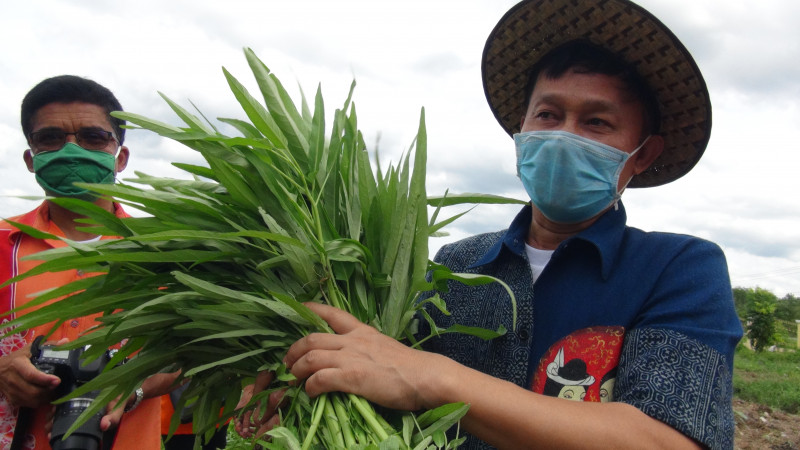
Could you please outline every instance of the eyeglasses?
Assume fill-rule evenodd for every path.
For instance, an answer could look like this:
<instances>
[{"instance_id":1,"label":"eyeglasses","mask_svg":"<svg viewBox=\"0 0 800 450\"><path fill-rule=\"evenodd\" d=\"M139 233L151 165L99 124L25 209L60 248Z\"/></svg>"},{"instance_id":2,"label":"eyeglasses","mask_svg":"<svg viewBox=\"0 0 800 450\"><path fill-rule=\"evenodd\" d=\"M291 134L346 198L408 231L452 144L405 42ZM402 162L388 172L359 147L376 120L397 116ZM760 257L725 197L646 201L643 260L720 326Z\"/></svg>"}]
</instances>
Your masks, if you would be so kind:
<instances>
[{"instance_id":1,"label":"eyeglasses","mask_svg":"<svg viewBox=\"0 0 800 450\"><path fill-rule=\"evenodd\" d=\"M30 134L30 143L33 148L40 152L46 152L59 150L66 144L67 135L74 135L78 145L88 150L100 150L105 149L112 140L117 141L113 133L105 130L94 128L83 128L71 133L58 129L46 129L34 132Z\"/></svg>"}]
</instances>

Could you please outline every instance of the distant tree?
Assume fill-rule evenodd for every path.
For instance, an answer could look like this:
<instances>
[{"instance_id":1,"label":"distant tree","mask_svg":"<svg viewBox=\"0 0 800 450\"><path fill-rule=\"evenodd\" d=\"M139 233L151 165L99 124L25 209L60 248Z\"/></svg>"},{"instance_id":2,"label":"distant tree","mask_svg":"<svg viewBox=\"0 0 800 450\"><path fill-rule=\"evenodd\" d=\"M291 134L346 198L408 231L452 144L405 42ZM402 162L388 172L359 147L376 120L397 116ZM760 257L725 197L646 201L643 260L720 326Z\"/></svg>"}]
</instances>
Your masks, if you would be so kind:
<instances>
[{"instance_id":1,"label":"distant tree","mask_svg":"<svg viewBox=\"0 0 800 450\"><path fill-rule=\"evenodd\" d=\"M732 289L733 295L735 308L737 315L741 318L746 318L748 309L748 299L753 289L740 287L736 287Z\"/></svg>"},{"instance_id":2,"label":"distant tree","mask_svg":"<svg viewBox=\"0 0 800 450\"><path fill-rule=\"evenodd\" d=\"M788 294L777 302L777 306L775 314L776 318L787 321L791 321L800 320L800 298L796 297L792 294Z\"/></svg>"},{"instance_id":3,"label":"distant tree","mask_svg":"<svg viewBox=\"0 0 800 450\"><path fill-rule=\"evenodd\" d=\"M776 317L775 312L777 308L778 299L773 293L765 289L759 288L748 289L747 296L747 335L753 348L757 351L763 351L775 344L779 341L776 323Z\"/></svg>"}]
</instances>

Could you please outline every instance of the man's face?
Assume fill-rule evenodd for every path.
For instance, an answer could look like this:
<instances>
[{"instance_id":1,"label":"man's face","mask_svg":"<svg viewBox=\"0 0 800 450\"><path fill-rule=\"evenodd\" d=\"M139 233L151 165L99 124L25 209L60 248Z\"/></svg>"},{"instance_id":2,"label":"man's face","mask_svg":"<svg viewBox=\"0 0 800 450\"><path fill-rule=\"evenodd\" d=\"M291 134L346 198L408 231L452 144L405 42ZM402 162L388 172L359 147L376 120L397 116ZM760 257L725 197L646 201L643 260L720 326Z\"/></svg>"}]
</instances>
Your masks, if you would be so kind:
<instances>
[{"instance_id":1,"label":"man's face","mask_svg":"<svg viewBox=\"0 0 800 450\"><path fill-rule=\"evenodd\" d=\"M105 109L97 105L79 102L72 103L54 103L48 104L37 110L32 119L32 133L45 130L60 130L67 133L74 133L80 130L100 130L114 132ZM113 154L119 150L117 157L115 172L119 172L126 167L129 150L123 146L119 147L116 139L111 139L105 147L97 150ZM24 157L29 171L33 173L32 155L40 151L29 141L31 137L27 136L31 150L25 152ZM66 142L78 143L75 135L66 135Z\"/></svg>"},{"instance_id":2,"label":"man's face","mask_svg":"<svg viewBox=\"0 0 800 450\"><path fill-rule=\"evenodd\" d=\"M616 148L629 153L638 147L647 135L643 135L644 117L644 109L641 103L633 98L624 88L622 82L615 77L599 74L582 74L570 70L557 79L550 79L540 74L530 98L527 112L522 122L521 131L566 131ZM642 155L638 154L627 162L620 176L620 185L617 189L622 189L629 178L647 168L636 165Z\"/></svg>"}]
</instances>

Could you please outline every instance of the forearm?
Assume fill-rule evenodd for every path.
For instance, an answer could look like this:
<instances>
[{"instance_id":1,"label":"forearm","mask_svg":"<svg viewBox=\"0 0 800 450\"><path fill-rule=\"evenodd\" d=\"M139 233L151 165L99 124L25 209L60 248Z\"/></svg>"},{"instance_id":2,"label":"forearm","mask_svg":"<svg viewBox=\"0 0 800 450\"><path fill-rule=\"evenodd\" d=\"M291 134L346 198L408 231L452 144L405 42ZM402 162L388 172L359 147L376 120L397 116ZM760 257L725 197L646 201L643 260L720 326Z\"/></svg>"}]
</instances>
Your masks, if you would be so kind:
<instances>
[{"instance_id":1,"label":"forearm","mask_svg":"<svg viewBox=\"0 0 800 450\"><path fill-rule=\"evenodd\" d=\"M537 394L510 383L464 366L443 355L411 349L369 327L343 311L324 305L308 305L331 325L338 334L314 333L299 340L287 352L285 362L294 376L305 380L305 391L312 397L325 392L342 391L360 395L385 407L410 410L431 409L448 403L465 402L470 408L462 423L470 433L496 447L513 449L534 447L549 448L699 448L693 441L674 429L646 415L630 405L619 403L576 402Z\"/></svg>"},{"instance_id":2,"label":"forearm","mask_svg":"<svg viewBox=\"0 0 800 450\"><path fill-rule=\"evenodd\" d=\"M429 407L457 401L468 403L471 409L462 421L462 426L470 433L497 448L525 448L534 445L541 448L578 449L603 448L666 448L670 449L689 448L700 448L694 441L671 427L648 416L632 406L622 403L577 402L536 394L513 384L487 375L450 361L444 363L438 377L430 382L431 391L436 392Z\"/></svg>"},{"instance_id":3,"label":"forearm","mask_svg":"<svg viewBox=\"0 0 800 450\"><path fill-rule=\"evenodd\" d=\"M124 413L128 413L134 411L142 400L159 397L168 393L176 387L174 383L180 372L162 373L156 374L146 379L141 386L141 398L137 393L133 393L124 400L123 407L116 402L111 402L107 407L107 413L101 420L101 429L106 430L118 427Z\"/></svg>"},{"instance_id":4,"label":"forearm","mask_svg":"<svg viewBox=\"0 0 800 450\"><path fill-rule=\"evenodd\" d=\"M181 371L177 371L172 373L159 373L151 376L144 381L142 385L142 389L144 392L144 398L152 398L168 394L173 390L179 386L174 383Z\"/></svg>"}]
</instances>

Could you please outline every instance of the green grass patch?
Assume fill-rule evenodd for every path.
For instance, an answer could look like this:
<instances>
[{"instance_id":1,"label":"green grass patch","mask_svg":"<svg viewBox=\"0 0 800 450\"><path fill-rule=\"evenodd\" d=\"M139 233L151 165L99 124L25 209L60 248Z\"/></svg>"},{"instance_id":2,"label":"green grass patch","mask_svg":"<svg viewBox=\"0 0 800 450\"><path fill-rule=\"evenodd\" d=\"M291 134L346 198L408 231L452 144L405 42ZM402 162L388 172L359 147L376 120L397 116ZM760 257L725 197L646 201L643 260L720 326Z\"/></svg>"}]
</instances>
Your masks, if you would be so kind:
<instances>
[{"instance_id":1,"label":"green grass patch","mask_svg":"<svg viewBox=\"0 0 800 450\"><path fill-rule=\"evenodd\" d=\"M759 353L740 347L735 354L733 380L734 396L749 401L754 402L795 414L800 413L800 352L765 352Z\"/></svg>"}]
</instances>

